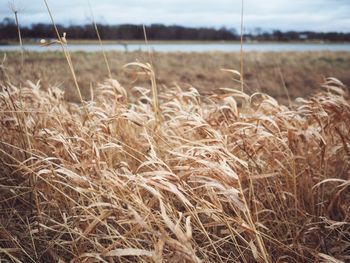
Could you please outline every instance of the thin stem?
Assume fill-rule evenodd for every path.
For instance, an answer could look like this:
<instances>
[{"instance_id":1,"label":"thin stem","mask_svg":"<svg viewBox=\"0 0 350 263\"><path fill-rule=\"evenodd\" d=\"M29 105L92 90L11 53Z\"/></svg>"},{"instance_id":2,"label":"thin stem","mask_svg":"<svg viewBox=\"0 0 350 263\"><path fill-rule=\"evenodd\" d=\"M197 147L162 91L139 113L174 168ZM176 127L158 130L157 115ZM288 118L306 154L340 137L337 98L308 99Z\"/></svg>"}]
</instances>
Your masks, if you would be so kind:
<instances>
[{"instance_id":1,"label":"thin stem","mask_svg":"<svg viewBox=\"0 0 350 263\"><path fill-rule=\"evenodd\" d=\"M18 34L19 42L21 49L21 67L23 67L24 63L24 51L22 39L21 34L20 25L19 27L18 11L16 10L14 10L14 12L16 23Z\"/></svg>"},{"instance_id":2,"label":"thin stem","mask_svg":"<svg viewBox=\"0 0 350 263\"><path fill-rule=\"evenodd\" d=\"M244 31L243 24L243 20L244 4L244 0L242 0L241 5L241 26L240 43L240 74L241 90L243 93L244 89L244 67L243 69L244 64L244 60L243 43L243 29Z\"/></svg>"},{"instance_id":3,"label":"thin stem","mask_svg":"<svg viewBox=\"0 0 350 263\"><path fill-rule=\"evenodd\" d=\"M65 39L63 41L63 39L60 35L57 27L54 21L53 16L47 2L47 0L43 0L45 4L51 20L58 39L58 41L61 46L63 52L65 56L69 66L70 70L72 74L75 85L81 102L85 112L88 118L88 111L84 102L79 86L75 73L75 72L71 59L69 52L66 49L64 45Z\"/></svg>"},{"instance_id":4,"label":"thin stem","mask_svg":"<svg viewBox=\"0 0 350 263\"><path fill-rule=\"evenodd\" d=\"M89 6L91 14L93 24L96 34L98 38L101 49L104 59L107 69L109 78L112 79L112 76L110 68L108 61L107 56L104 50L102 42L98 28L96 22L91 5L90 1L88 1Z\"/></svg>"},{"instance_id":5,"label":"thin stem","mask_svg":"<svg viewBox=\"0 0 350 263\"><path fill-rule=\"evenodd\" d=\"M148 47L148 52L150 68L150 74L152 90L153 100L153 106L156 117L157 124L159 123L160 119L159 101L158 96L158 92L155 75L154 69L152 61L152 55L151 50L148 44L148 40L146 30L145 25L143 25L143 30L145 41L146 46Z\"/></svg>"}]
</instances>

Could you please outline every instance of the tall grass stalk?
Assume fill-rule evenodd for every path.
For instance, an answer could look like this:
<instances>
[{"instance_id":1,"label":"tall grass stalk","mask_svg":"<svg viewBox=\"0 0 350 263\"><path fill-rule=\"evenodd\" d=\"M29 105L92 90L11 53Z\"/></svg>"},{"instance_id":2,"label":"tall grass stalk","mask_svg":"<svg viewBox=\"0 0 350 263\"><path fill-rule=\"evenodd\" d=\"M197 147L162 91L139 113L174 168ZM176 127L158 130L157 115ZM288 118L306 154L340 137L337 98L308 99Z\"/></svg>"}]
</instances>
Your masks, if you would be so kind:
<instances>
[{"instance_id":1,"label":"tall grass stalk","mask_svg":"<svg viewBox=\"0 0 350 263\"><path fill-rule=\"evenodd\" d=\"M244 55L243 46L244 28L244 22L243 18L244 14L244 0L242 0L241 3L241 16L240 33L240 74L241 90L243 93L244 89Z\"/></svg>"},{"instance_id":2,"label":"tall grass stalk","mask_svg":"<svg viewBox=\"0 0 350 263\"><path fill-rule=\"evenodd\" d=\"M103 47L103 45L98 28L94 15L92 7L90 1L88 0L88 3L91 15L93 25L98 39L102 54L103 54L103 59L104 57L105 64L107 68L109 78L112 79L112 75L111 72L110 67L107 56Z\"/></svg>"},{"instance_id":3,"label":"tall grass stalk","mask_svg":"<svg viewBox=\"0 0 350 263\"><path fill-rule=\"evenodd\" d=\"M278 72L280 76L283 88L287 96L288 101L288 105L291 106L292 104L292 103L288 89L288 86L287 88L285 80L282 70L280 65L278 68Z\"/></svg>"},{"instance_id":4,"label":"tall grass stalk","mask_svg":"<svg viewBox=\"0 0 350 263\"><path fill-rule=\"evenodd\" d=\"M26 160L28 160L29 164L32 164L32 145L29 131L27 126L25 122L26 118L24 111L22 115L13 101L11 101L13 108L21 130L22 130L23 144L28 151L28 155L26 151L24 154L26 156ZM20 92L21 94L22 77L22 73L25 61L24 54L24 50L21 32L18 15L18 11L16 7L14 1L11 5L11 9L14 14L15 18L18 35L19 45L20 43L21 63L19 69L19 78ZM29 174L29 180L31 187L30 200L35 204L38 217L40 219L40 205L38 201L37 193L36 188L36 178L34 174ZM22 97L21 95L19 101L21 110L24 108L23 105Z\"/></svg>"},{"instance_id":5,"label":"tall grass stalk","mask_svg":"<svg viewBox=\"0 0 350 263\"><path fill-rule=\"evenodd\" d=\"M16 26L17 28L18 38L20 46L21 60L21 62L20 73L22 69L24 64L24 49L22 40L21 31L19 23L18 15L18 11L14 3L11 3L11 9L15 17ZM21 78L21 73L20 76Z\"/></svg>"},{"instance_id":6,"label":"tall grass stalk","mask_svg":"<svg viewBox=\"0 0 350 263\"><path fill-rule=\"evenodd\" d=\"M145 43L148 49L148 55L149 59L150 71L149 71L151 83L153 100L153 106L156 117L156 122L159 123L161 119L161 115L159 105L158 91L155 74L155 69L154 69L152 53L150 46L149 46L147 34L145 25L143 25L143 31Z\"/></svg>"},{"instance_id":7,"label":"tall grass stalk","mask_svg":"<svg viewBox=\"0 0 350 263\"><path fill-rule=\"evenodd\" d=\"M53 26L59 43L61 47L66 59L71 72L76 89L77 92L81 103L84 110L87 118L89 118L89 114L83 99L79 85L77 79L73 65L70 54L66 47L67 42L65 34L64 34L62 38L57 27L50 9L47 0L44 0L44 2L51 20Z\"/></svg>"}]
</instances>

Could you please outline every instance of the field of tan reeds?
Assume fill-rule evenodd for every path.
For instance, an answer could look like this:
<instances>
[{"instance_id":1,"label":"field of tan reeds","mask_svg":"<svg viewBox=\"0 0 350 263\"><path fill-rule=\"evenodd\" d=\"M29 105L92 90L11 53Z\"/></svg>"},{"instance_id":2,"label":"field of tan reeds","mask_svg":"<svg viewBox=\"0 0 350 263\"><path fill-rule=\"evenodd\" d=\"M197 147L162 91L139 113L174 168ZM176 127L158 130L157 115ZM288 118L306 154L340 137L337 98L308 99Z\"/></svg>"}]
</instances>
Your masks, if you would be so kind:
<instances>
[{"instance_id":1,"label":"field of tan reeds","mask_svg":"<svg viewBox=\"0 0 350 263\"><path fill-rule=\"evenodd\" d=\"M133 63L130 67L142 72L146 78L151 78L153 89L137 86L125 88L116 80L109 79L84 92L86 101L79 103L69 102L60 88L48 85L43 88L40 83L24 82L17 85L4 81L0 92L0 255L4 262L345 262L350 261L350 112L349 93L339 80L327 78L319 92L310 97L293 100L288 107L264 93L245 93L231 87L214 92L215 86L204 91L189 86L171 85L156 92L156 76L149 65Z\"/></svg>"},{"instance_id":2,"label":"field of tan reeds","mask_svg":"<svg viewBox=\"0 0 350 263\"><path fill-rule=\"evenodd\" d=\"M0 76L0 262L273 262L350 262L350 104L348 67L349 53L256 53L244 54L206 53L147 54L138 52L124 53L68 53L66 33L60 36L46 0L44 0L58 39L50 43L42 40L43 45L60 44L63 53L1 53ZM12 5L21 46L22 40L16 8ZM102 46L97 26L94 21L96 33Z\"/></svg>"},{"instance_id":3,"label":"field of tan reeds","mask_svg":"<svg viewBox=\"0 0 350 263\"><path fill-rule=\"evenodd\" d=\"M307 97L319 91L321 85L327 77L331 76L341 80L346 86L350 87L350 77L349 73L350 57L349 52L268 52L264 53L254 52L244 54L245 84L245 91L250 94L257 92L267 93L283 104L288 104L288 94L292 100L298 97ZM203 94L219 93L221 88L229 88L234 85L230 73L221 70L222 68L239 69L240 65L240 57L238 53L217 52L195 53L153 53L153 63L159 88L173 86L175 82L186 89L192 86L198 89ZM65 98L70 101L79 101L77 94L73 88L74 82L67 66L67 62L62 52L45 52L41 53L33 52L25 53L23 67L20 53L9 52L3 64L12 84L19 86L21 79L25 81L29 79L35 82L39 81L44 89L55 84L65 91ZM108 77L108 72L104 64L104 59L100 52L91 53L81 52L71 53L71 55L82 94L86 99L90 99L90 87L94 87ZM148 54L144 52L106 52L112 76L120 82L122 86L129 90L136 86L149 87L149 79L143 75L137 75L132 69L122 67L127 63L137 60L143 62L148 61ZM6 79L0 68L0 82ZM0 64L5 54L0 52ZM284 86L289 90L287 95Z\"/></svg>"}]
</instances>

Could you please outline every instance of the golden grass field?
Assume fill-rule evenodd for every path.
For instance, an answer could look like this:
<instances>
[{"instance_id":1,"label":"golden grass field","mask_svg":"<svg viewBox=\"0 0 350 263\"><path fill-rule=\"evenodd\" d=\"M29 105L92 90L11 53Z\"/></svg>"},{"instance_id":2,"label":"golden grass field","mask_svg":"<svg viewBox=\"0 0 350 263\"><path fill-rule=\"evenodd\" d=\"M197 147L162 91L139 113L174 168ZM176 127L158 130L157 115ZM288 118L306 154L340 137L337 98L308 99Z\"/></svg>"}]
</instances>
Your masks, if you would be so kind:
<instances>
[{"instance_id":1,"label":"golden grass field","mask_svg":"<svg viewBox=\"0 0 350 263\"><path fill-rule=\"evenodd\" d=\"M288 102L285 86L288 90L291 99L308 96L318 91L325 78L330 76L340 79L345 85L350 86L349 66L350 62L350 54L346 52L308 52L302 53L294 52L280 53L276 52L260 53L246 53L244 58L245 68L245 91L251 94L255 92L265 92L284 103ZM220 69L240 69L240 57L238 53L207 52L209 53L155 53L152 57L159 89L163 89L163 85L170 87L176 83L185 88L193 86L203 93L220 92L220 88L231 88L237 86L232 80L231 74ZM39 79L43 88L56 85L65 90L65 97L70 101L79 101L78 97L73 87L74 83L65 58L61 52L34 53L26 53L24 66L21 71L21 57L18 53L8 53L4 65L12 83L18 85L20 79L18 75L21 72L23 81L29 79L36 83ZM86 53L80 52L71 54L80 87L84 96L89 99L90 93L90 86L94 87L109 76L101 53ZM113 77L117 80L128 90L135 86L149 87L149 79L141 75L136 75L134 71L123 67L127 63L135 61L148 62L149 58L148 54L143 52L106 52ZM4 54L0 53L0 59ZM6 79L2 77L0 81Z\"/></svg>"},{"instance_id":2,"label":"golden grass field","mask_svg":"<svg viewBox=\"0 0 350 263\"><path fill-rule=\"evenodd\" d=\"M79 102L66 61L61 53L26 54L22 68L19 53L10 53L2 65L0 99L0 256L6 262L330 262L350 262L350 104L348 88L339 81L349 84L349 53L245 53L245 85L242 93L236 74L225 72L220 68L239 69L239 55L219 53L195 54L153 54L154 69L147 63L149 55L142 53L117 53L107 53L113 79L106 79L108 74L101 55L96 53L71 54L75 71L84 100ZM128 62L141 61L124 67Z\"/></svg>"}]
</instances>

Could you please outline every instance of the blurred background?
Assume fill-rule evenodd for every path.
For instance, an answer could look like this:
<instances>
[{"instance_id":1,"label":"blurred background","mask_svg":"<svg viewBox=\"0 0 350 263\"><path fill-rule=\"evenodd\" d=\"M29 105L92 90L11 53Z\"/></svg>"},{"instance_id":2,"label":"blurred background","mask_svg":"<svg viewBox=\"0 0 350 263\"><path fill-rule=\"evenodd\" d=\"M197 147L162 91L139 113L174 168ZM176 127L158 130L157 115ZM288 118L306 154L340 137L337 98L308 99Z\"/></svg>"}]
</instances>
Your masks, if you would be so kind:
<instances>
[{"instance_id":1,"label":"blurred background","mask_svg":"<svg viewBox=\"0 0 350 263\"><path fill-rule=\"evenodd\" d=\"M149 81L123 68L124 64L136 60L147 63L149 57L147 53L150 49L154 53L153 60L158 82L166 87L177 83L183 86L194 86L205 93L217 92L222 88L231 87L234 83L229 75L222 68L240 69L240 50L242 1L219 0L215 1L203 0L140 0L117 1L111 0L63 0L57 1L47 0L61 36L65 31L68 42L67 49L75 53L71 56L76 65L77 76L84 95L88 96L90 88L108 77L97 35L99 33L109 61L112 76L117 79L125 86L130 88L136 85L149 86ZM350 57L350 0L324 0L292 1L286 0L272 1L246 0L243 6L243 41L245 80L246 90L252 92L267 92L285 103L288 97L285 91L288 90L291 98L309 95L316 92L327 76L337 77L349 87L350 79L348 72ZM17 72L21 71L22 79L40 80L43 86L57 85L66 91L67 98L74 101L77 97L71 87L73 83L67 69L66 62L59 45L55 44L42 46L39 41L44 38L47 43L54 42L57 38L44 1L0 0L0 54L7 57L6 67L9 77L13 83L18 83ZM21 59L15 52L23 49L26 53L26 62L22 66ZM19 45L18 31L15 15L16 13L23 45ZM149 45L145 45L144 25Z\"/></svg>"}]
</instances>

